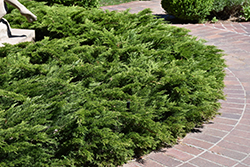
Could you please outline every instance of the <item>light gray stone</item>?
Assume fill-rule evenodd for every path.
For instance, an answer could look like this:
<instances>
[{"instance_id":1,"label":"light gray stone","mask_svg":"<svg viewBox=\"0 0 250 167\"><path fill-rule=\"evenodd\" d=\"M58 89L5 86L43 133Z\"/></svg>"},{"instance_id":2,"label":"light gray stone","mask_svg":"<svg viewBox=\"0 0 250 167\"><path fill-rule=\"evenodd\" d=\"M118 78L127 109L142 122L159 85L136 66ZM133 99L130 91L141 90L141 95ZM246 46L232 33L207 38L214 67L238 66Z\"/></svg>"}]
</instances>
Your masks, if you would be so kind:
<instances>
[{"instance_id":1,"label":"light gray stone","mask_svg":"<svg viewBox=\"0 0 250 167\"><path fill-rule=\"evenodd\" d=\"M12 29L8 23L7 20L3 19L1 19L0 24L0 47L4 46L4 43L15 44L22 42L31 42L35 40L35 32L34 30L20 29Z\"/></svg>"},{"instance_id":2,"label":"light gray stone","mask_svg":"<svg viewBox=\"0 0 250 167\"><path fill-rule=\"evenodd\" d=\"M31 12L23 5L17 0L0 0L0 47L4 46L3 43L16 44L22 42L30 41L34 41L35 37L35 31L33 30L12 29L11 28L7 20L3 18L7 13L7 9L6 2L13 6L19 10L21 14L27 18L28 22L32 22L37 20L37 17Z\"/></svg>"}]
</instances>

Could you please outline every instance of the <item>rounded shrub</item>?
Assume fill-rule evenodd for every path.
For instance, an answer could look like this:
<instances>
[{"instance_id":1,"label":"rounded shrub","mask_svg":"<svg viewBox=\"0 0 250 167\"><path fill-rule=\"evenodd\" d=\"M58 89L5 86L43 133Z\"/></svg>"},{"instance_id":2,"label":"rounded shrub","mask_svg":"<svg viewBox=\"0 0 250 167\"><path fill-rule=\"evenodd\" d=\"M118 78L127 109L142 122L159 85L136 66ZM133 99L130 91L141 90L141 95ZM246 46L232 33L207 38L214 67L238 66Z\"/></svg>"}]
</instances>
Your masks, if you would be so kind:
<instances>
[{"instance_id":1,"label":"rounded shrub","mask_svg":"<svg viewBox=\"0 0 250 167\"><path fill-rule=\"evenodd\" d=\"M165 13L173 15L177 18L185 20L196 21L201 21L206 18L206 17L212 9L214 0L162 0L161 2L162 8L167 12Z\"/></svg>"}]
</instances>

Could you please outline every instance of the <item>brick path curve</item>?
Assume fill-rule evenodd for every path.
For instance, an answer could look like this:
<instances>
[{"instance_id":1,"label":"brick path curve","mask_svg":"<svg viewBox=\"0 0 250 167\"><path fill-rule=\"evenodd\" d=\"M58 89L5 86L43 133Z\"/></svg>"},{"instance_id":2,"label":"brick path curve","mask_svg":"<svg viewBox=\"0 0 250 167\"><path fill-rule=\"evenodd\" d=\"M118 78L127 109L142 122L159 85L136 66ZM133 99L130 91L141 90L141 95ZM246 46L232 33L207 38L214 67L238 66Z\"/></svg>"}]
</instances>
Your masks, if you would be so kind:
<instances>
[{"instance_id":1,"label":"brick path curve","mask_svg":"<svg viewBox=\"0 0 250 167\"><path fill-rule=\"evenodd\" d=\"M226 76L224 81L226 86L224 91L227 96L225 101L220 101L222 106L220 110L221 115L212 120L194 133L189 134L177 145L171 148L165 148L158 152L153 152L148 155L144 156L140 162L132 161L127 164L123 165L123 167L204 167L220 167L224 166L235 167L245 167L250 166L250 81L250 22L245 22L243 23L227 23L205 24L175 24L174 26L187 28L187 29L191 30L190 34L206 40L208 45L214 45L223 50L227 54L224 58L228 67L225 68ZM124 10L131 7L131 13L136 13L146 8L151 8L154 14L165 14L160 4L160 0L152 0L150 1L138 1L125 4L103 7L104 10Z\"/></svg>"}]
</instances>

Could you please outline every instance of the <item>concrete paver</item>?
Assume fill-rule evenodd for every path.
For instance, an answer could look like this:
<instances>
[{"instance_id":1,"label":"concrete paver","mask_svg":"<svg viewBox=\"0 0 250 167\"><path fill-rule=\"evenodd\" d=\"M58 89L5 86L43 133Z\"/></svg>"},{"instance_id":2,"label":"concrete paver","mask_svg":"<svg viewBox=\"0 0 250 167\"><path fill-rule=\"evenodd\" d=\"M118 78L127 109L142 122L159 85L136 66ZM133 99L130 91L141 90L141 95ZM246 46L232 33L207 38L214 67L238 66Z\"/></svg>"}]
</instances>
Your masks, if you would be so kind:
<instances>
[{"instance_id":1,"label":"concrete paver","mask_svg":"<svg viewBox=\"0 0 250 167\"><path fill-rule=\"evenodd\" d=\"M226 60L227 68L225 68L226 76L224 80L225 86L224 92L227 96L225 101L221 100L222 107L219 112L222 113L209 123L204 125L200 132L188 134L180 143L172 148L164 148L162 152L152 152L151 154L144 156L141 162L132 161L124 165L124 167L130 167L141 166L146 167L159 166L170 167L168 166L183 167L222 167L220 166L245 167L250 166L250 109L250 26L250 22L238 23L236 22L230 23L202 24L174 24L174 26L191 30L190 35L196 36L200 39L205 39L209 45L215 45L220 49L224 50L226 54L223 58ZM154 14L161 15L165 14L161 7L160 0L152 0L150 1L137 1L124 4L105 7L101 8L105 10L115 10L119 11L131 8L130 13L136 13L146 8L151 8Z\"/></svg>"}]
</instances>

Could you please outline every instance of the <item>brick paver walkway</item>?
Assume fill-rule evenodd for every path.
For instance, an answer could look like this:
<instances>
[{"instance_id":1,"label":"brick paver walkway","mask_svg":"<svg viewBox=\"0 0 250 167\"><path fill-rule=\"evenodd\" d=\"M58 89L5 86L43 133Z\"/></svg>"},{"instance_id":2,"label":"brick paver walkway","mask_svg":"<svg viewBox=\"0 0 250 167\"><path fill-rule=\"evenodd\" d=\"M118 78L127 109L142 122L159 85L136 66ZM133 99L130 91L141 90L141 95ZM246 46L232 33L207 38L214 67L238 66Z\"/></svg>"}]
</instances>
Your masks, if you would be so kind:
<instances>
[{"instance_id":1,"label":"brick paver walkway","mask_svg":"<svg viewBox=\"0 0 250 167\"><path fill-rule=\"evenodd\" d=\"M127 164L123 165L123 167L188 167L220 167L224 166L235 167L245 167L250 166L250 83L250 23L228 23L206 24L188 24L182 25L177 23L173 26L184 27L191 30L190 34L198 37L207 40L207 44L214 45L221 49L223 49L227 55L224 58L228 66L225 70L226 71L225 84L226 86L224 91L227 96L226 101L221 101L222 107L220 110L221 115L212 120L202 128L198 129L196 133L190 133L177 145L171 148L165 148L158 152L153 152L148 155L144 156L140 162L132 161ZM131 13L135 13L147 8L151 8L154 14L164 14L160 4L160 0L153 0L151 1L138 1L125 4L103 7L103 9L114 10L124 10L131 7Z\"/></svg>"}]
</instances>

